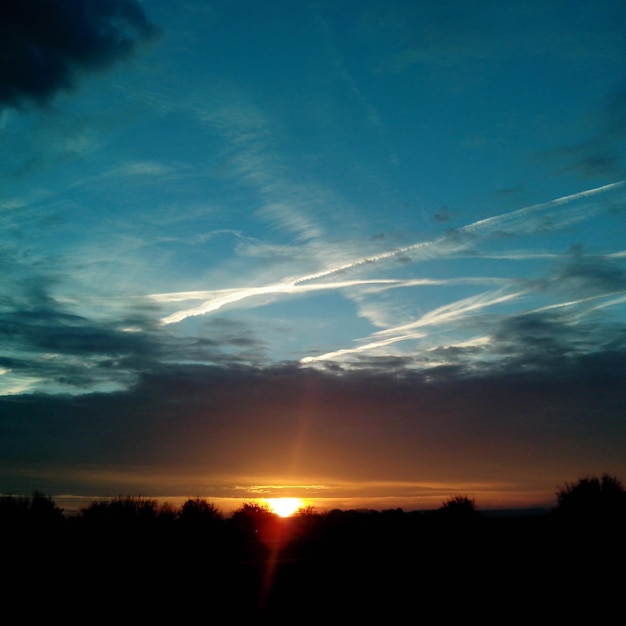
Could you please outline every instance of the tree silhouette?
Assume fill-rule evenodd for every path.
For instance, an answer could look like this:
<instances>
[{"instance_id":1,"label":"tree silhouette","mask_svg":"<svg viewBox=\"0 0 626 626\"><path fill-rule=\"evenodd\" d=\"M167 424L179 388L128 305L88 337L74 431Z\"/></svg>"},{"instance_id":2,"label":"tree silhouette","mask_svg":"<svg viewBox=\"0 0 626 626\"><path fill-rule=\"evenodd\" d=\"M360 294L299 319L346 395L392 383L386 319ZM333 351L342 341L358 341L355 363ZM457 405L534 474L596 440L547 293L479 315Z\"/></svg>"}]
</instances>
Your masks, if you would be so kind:
<instances>
[{"instance_id":1,"label":"tree silhouette","mask_svg":"<svg viewBox=\"0 0 626 626\"><path fill-rule=\"evenodd\" d=\"M571 484L568 483L557 491L557 514L571 518L590 520L595 519L599 520L622 519L626 518L626 490L618 478L604 473L600 478L593 476L581 478L575 483Z\"/></svg>"},{"instance_id":2,"label":"tree silhouette","mask_svg":"<svg viewBox=\"0 0 626 626\"><path fill-rule=\"evenodd\" d=\"M247 502L234 512L231 518L236 526L245 532L251 535L262 533L270 525L278 520L278 516L271 511L268 506L252 502Z\"/></svg>"},{"instance_id":3,"label":"tree silhouette","mask_svg":"<svg viewBox=\"0 0 626 626\"><path fill-rule=\"evenodd\" d=\"M174 523L177 514L168 503L161 505L156 500L139 496L119 496L115 499L94 501L91 505L80 510L79 516L83 528L100 529L108 534L121 536L131 534L135 536L142 536L147 540L149 533L160 531Z\"/></svg>"},{"instance_id":4,"label":"tree silhouette","mask_svg":"<svg viewBox=\"0 0 626 626\"><path fill-rule=\"evenodd\" d=\"M283 549L290 537L291 518L283 519L271 511L268 506L250 502L244 504L231 515L231 522L247 544L248 548L258 556L268 549L272 550Z\"/></svg>"},{"instance_id":5,"label":"tree silhouette","mask_svg":"<svg viewBox=\"0 0 626 626\"><path fill-rule=\"evenodd\" d=\"M186 528L197 530L204 530L212 528L219 524L223 521L223 515L215 505L203 498L195 497L197 498L189 499L182 505L178 518L181 524Z\"/></svg>"},{"instance_id":6,"label":"tree silhouette","mask_svg":"<svg viewBox=\"0 0 626 626\"><path fill-rule=\"evenodd\" d=\"M35 524L42 527L48 527L60 524L64 519L63 514L63 510L56 505L51 497L49 497L38 491L33 491L32 497L16 496L4 496L0 498L0 519L3 524L18 527Z\"/></svg>"},{"instance_id":7,"label":"tree silhouette","mask_svg":"<svg viewBox=\"0 0 626 626\"><path fill-rule=\"evenodd\" d=\"M63 516L63 509L62 509L56 505L52 498L38 491L34 491L32 495L30 507L33 516L43 522L57 522L61 520Z\"/></svg>"}]
</instances>

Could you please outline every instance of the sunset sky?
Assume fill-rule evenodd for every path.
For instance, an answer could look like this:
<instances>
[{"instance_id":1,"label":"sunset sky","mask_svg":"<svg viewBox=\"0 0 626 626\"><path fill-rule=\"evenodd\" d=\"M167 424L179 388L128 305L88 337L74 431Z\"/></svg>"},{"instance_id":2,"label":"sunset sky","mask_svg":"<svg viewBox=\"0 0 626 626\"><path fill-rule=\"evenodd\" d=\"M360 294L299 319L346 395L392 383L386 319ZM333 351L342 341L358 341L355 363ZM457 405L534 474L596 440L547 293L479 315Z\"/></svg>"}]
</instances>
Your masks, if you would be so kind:
<instances>
[{"instance_id":1,"label":"sunset sky","mask_svg":"<svg viewBox=\"0 0 626 626\"><path fill-rule=\"evenodd\" d=\"M431 508L451 494L470 495L479 507L552 505L557 487L588 474L612 473L626 480L626 5L622 0L436 0L215 0L0 0L0 494L23 494L35 489L68 502L129 493L168 499L203 496L225 506L255 497L302 496L319 508Z\"/></svg>"}]
</instances>

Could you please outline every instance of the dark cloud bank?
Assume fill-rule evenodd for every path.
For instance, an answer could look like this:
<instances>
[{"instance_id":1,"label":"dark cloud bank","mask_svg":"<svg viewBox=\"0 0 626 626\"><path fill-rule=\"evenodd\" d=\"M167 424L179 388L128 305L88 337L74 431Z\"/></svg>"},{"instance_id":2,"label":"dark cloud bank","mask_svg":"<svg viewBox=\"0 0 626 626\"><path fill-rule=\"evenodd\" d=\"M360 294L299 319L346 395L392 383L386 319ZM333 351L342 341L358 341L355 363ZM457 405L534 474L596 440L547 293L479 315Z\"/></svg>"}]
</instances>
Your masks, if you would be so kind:
<instances>
[{"instance_id":1,"label":"dark cloud bank","mask_svg":"<svg viewBox=\"0 0 626 626\"><path fill-rule=\"evenodd\" d=\"M609 471L623 476L626 423L623 419L623 391L626 381L624 346L594 355L560 359L560 366L552 353L545 358L546 368L519 367L512 371L493 371L473 376L442 370L437 377L403 371L392 374L370 369L340 374L303 369L292 363L264 369L238 366L162 365L140 375L135 385L125 391L68 396L33 394L0 398L0 482L4 491L23 493L40 488L52 493L150 493L154 495L207 493L215 476L301 476L350 481L457 481L462 484L495 481L511 485L540 484L549 489L580 474Z\"/></svg>"},{"instance_id":2,"label":"dark cloud bank","mask_svg":"<svg viewBox=\"0 0 626 626\"><path fill-rule=\"evenodd\" d=\"M0 0L0 106L19 107L28 102L42 104L48 102L60 90L75 88L82 73L105 70L119 61L131 57L140 43L154 38L159 30L150 23L137 0Z\"/></svg>"}]
</instances>

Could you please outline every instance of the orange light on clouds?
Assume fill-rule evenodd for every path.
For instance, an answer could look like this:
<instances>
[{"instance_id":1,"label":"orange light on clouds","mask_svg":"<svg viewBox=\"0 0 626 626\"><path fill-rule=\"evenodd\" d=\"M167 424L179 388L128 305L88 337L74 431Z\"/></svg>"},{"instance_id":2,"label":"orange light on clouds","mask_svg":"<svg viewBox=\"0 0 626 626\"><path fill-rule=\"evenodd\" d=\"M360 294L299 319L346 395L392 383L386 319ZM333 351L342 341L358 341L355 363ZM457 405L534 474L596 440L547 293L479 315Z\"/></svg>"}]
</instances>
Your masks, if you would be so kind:
<instances>
[{"instance_id":1,"label":"orange light on clouds","mask_svg":"<svg viewBox=\"0 0 626 626\"><path fill-rule=\"evenodd\" d=\"M280 497L278 498L267 498L264 500L268 505L273 513L274 513L281 517L289 517L306 505L303 499L292 497Z\"/></svg>"}]
</instances>

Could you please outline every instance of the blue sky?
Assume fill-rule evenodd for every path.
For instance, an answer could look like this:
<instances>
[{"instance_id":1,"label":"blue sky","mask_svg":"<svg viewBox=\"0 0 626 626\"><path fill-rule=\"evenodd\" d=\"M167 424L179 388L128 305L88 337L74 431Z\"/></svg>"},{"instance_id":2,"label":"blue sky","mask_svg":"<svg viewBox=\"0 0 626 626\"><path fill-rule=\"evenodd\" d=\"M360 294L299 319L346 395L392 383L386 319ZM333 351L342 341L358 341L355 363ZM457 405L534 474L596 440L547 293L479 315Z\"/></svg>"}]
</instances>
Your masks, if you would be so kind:
<instances>
[{"instance_id":1,"label":"blue sky","mask_svg":"<svg viewBox=\"0 0 626 626\"><path fill-rule=\"evenodd\" d=\"M256 494L309 496L321 504L421 507L457 492L473 494L479 505L546 503L559 485L588 473L626 474L624 402L626 283L626 43L624 2L422 2L150 1L1 0L0 10L0 212L0 492L37 490L84 497L132 492L162 496L251 497Z\"/></svg>"}]
</instances>

